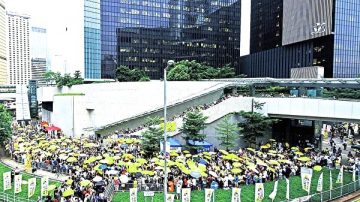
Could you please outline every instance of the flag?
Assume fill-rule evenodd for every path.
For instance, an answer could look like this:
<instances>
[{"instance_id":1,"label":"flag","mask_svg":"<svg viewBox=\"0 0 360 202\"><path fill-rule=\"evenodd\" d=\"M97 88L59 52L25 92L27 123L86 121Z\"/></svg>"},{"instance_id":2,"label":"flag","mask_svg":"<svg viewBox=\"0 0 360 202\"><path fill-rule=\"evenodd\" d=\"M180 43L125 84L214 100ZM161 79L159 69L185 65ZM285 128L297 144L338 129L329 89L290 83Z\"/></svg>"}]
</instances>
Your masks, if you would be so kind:
<instances>
[{"instance_id":1,"label":"flag","mask_svg":"<svg viewBox=\"0 0 360 202\"><path fill-rule=\"evenodd\" d=\"M183 188L182 191L182 202L190 202L191 194L191 189L189 188Z\"/></svg>"},{"instance_id":2,"label":"flag","mask_svg":"<svg viewBox=\"0 0 360 202\"><path fill-rule=\"evenodd\" d=\"M290 200L290 186L289 179L286 178L287 187L286 190L286 199Z\"/></svg>"},{"instance_id":3,"label":"flag","mask_svg":"<svg viewBox=\"0 0 360 202\"><path fill-rule=\"evenodd\" d=\"M36 178L32 178L28 180L28 198L32 197L34 195L36 187Z\"/></svg>"},{"instance_id":4,"label":"flag","mask_svg":"<svg viewBox=\"0 0 360 202\"><path fill-rule=\"evenodd\" d=\"M4 191L11 189L11 172L7 172L3 173L3 185Z\"/></svg>"},{"instance_id":5,"label":"flag","mask_svg":"<svg viewBox=\"0 0 360 202\"><path fill-rule=\"evenodd\" d=\"M137 202L137 188L130 188L129 192L130 190L130 202Z\"/></svg>"},{"instance_id":6,"label":"flag","mask_svg":"<svg viewBox=\"0 0 360 202\"><path fill-rule=\"evenodd\" d=\"M257 202L261 202L264 198L264 187L263 183L256 183L255 186L255 201Z\"/></svg>"},{"instance_id":7,"label":"flag","mask_svg":"<svg viewBox=\"0 0 360 202\"><path fill-rule=\"evenodd\" d=\"M304 173L301 175L302 181L302 189L309 193L310 191L311 180L312 176L311 174Z\"/></svg>"},{"instance_id":8,"label":"flag","mask_svg":"<svg viewBox=\"0 0 360 202\"><path fill-rule=\"evenodd\" d=\"M214 197L212 197L214 190L215 189L205 189L205 202L209 202L213 201L212 198Z\"/></svg>"},{"instance_id":9,"label":"flag","mask_svg":"<svg viewBox=\"0 0 360 202\"><path fill-rule=\"evenodd\" d=\"M174 194L167 194L166 201L167 202L174 202Z\"/></svg>"},{"instance_id":10,"label":"flag","mask_svg":"<svg viewBox=\"0 0 360 202\"><path fill-rule=\"evenodd\" d=\"M22 191L21 188L22 180L22 176L20 173L19 175L15 175L14 180L14 193L20 193Z\"/></svg>"},{"instance_id":11,"label":"flag","mask_svg":"<svg viewBox=\"0 0 360 202\"><path fill-rule=\"evenodd\" d=\"M277 193L278 181L276 181L274 185L274 187L273 191L269 196L270 199L272 199L272 202L275 198Z\"/></svg>"},{"instance_id":12,"label":"flag","mask_svg":"<svg viewBox=\"0 0 360 202\"><path fill-rule=\"evenodd\" d=\"M354 183L356 180L356 166L354 163L353 168L353 174L352 179Z\"/></svg>"},{"instance_id":13,"label":"flag","mask_svg":"<svg viewBox=\"0 0 360 202\"><path fill-rule=\"evenodd\" d=\"M317 190L318 192L322 192L323 190L323 174L322 172L318 180Z\"/></svg>"},{"instance_id":14,"label":"flag","mask_svg":"<svg viewBox=\"0 0 360 202\"><path fill-rule=\"evenodd\" d=\"M337 178L336 183L344 184L343 183L343 165L340 169L340 171Z\"/></svg>"},{"instance_id":15,"label":"flag","mask_svg":"<svg viewBox=\"0 0 360 202\"><path fill-rule=\"evenodd\" d=\"M329 186L331 191L333 188L332 182L333 184L332 177L332 173L330 169L330 185Z\"/></svg>"},{"instance_id":16,"label":"flag","mask_svg":"<svg viewBox=\"0 0 360 202\"><path fill-rule=\"evenodd\" d=\"M232 188L232 198L231 202L240 202L241 200L241 189L239 188Z\"/></svg>"},{"instance_id":17,"label":"flag","mask_svg":"<svg viewBox=\"0 0 360 202\"><path fill-rule=\"evenodd\" d=\"M48 179L49 181L48 177L45 177L41 178L41 196L44 197L42 196L47 196L48 194L48 183L49 183Z\"/></svg>"}]
</instances>

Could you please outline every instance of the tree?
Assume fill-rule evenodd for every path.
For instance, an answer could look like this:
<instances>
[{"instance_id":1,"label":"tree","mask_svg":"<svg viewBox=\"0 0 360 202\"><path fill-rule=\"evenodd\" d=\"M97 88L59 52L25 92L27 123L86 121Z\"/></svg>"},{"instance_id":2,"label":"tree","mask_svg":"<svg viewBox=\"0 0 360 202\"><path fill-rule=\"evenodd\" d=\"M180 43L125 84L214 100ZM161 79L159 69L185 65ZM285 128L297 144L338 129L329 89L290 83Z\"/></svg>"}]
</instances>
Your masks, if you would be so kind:
<instances>
[{"instance_id":1,"label":"tree","mask_svg":"<svg viewBox=\"0 0 360 202\"><path fill-rule=\"evenodd\" d=\"M149 129L142 133L143 141L143 147L145 154L145 156L150 157L152 157L154 154L159 152L160 150L160 142L163 136L163 132L160 128L150 127L149 128Z\"/></svg>"},{"instance_id":2,"label":"tree","mask_svg":"<svg viewBox=\"0 0 360 202\"><path fill-rule=\"evenodd\" d=\"M116 69L116 77L119 82L125 82L144 81L150 81L150 79L143 70L135 68L133 69L128 68L130 67L125 66L121 66Z\"/></svg>"},{"instance_id":3,"label":"tree","mask_svg":"<svg viewBox=\"0 0 360 202\"><path fill-rule=\"evenodd\" d=\"M236 146L238 138L238 132L240 128L238 127L236 123L231 123L229 119L229 116L227 116L217 125L216 130L217 132L220 136L216 138L220 141L221 141L220 145L226 148L227 151L235 146Z\"/></svg>"},{"instance_id":4,"label":"tree","mask_svg":"<svg viewBox=\"0 0 360 202\"><path fill-rule=\"evenodd\" d=\"M150 126L154 125L158 125L163 122L163 119L161 117L157 116L152 116L154 117L147 117L146 120L146 124Z\"/></svg>"},{"instance_id":5,"label":"tree","mask_svg":"<svg viewBox=\"0 0 360 202\"><path fill-rule=\"evenodd\" d=\"M252 144L256 144L256 138L258 137L262 137L271 127L278 120L263 115L263 114L256 112L248 112L242 111L239 113L244 119L245 120L239 123L240 131L242 135L247 141L250 145Z\"/></svg>"},{"instance_id":6,"label":"tree","mask_svg":"<svg viewBox=\"0 0 360 202\"><path fill-rule=\"evenodd\" d=\"M234 68L229 65L231 64L228 64L226 65L221 68L220 68L218 73L217 78L231 78L235 76L235 70Z\"/></svg>"},{"instance_id":7,"label":"tree","mask_svg":"<svg viewBox=\"0 0 360 202\"><path fill-rule=\"evenodd\" d=\"M208 117L204 116L200 111L195 111L193 112L188 112L184 118L183 119L183 126L180 130L184 135L184 139L186 140L187 146L189 149L194 150L198 149L198 147L189 145L189 140L197 141L201 142L205 140L207 134L203 134L199 132L204 129L205 129L205 121L206 121Z\"/></svg>"},{"instance_id":8,"label":"tree","mask_svg":"<svg viewBox=\"0 0 360 202\"><path fill-rule=\"evenodd\" d=\"M11 136L11 129L12 117L9 111L8 111L4 105L0 104L0 144L3 145L4 145L5 141Z\"/></svg>"},{"instance_id":9,"label":"tree","mask_svg":"<svg viewBox=\"0 0 360 202\"><path fill-rule=\"evenodd\" d=\"M180 65L177 65L169 71L167 76L167 80L172 81L189 81L190 79L190 73L189 69L186 65L182 64L178 64Z\"/></svg>"},{"instance_id":10,"label":"tree","mask_svg":"<svg viewBox=\"0 0 360 202\"><path fill-rule=\"evenodd\" d=\"M46 79L47 83L53 84L54 83L60 88L64 86L70 87L74 85L84 84L84 80L81 76L81 72L79 71L75 71L74 76L73 78L69 73L68 75L68 73L63 76L58 72L56 73L51 71L47 71L44 75L45 79Z\"/></svg>"}]
</instances>

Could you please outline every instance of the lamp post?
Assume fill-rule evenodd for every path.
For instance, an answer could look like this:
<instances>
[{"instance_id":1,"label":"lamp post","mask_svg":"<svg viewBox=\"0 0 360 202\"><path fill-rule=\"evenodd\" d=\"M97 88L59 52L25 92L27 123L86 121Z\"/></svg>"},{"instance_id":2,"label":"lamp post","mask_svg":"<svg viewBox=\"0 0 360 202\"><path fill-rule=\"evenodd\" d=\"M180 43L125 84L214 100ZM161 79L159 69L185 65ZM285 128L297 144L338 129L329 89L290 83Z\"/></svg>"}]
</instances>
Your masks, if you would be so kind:
<instances>
[{"instance_id":1,"label":"lamp post","mask_svg":"<svg viewBox=\"0 0 360 202\"><path fill-rule=\"evenodd\" d=\"M165 69L164 70L164 141L163 145L164 159L164 202L166 201L167 193L167 161L166 152L167 134L167 130L166 132L167 126L167 92L166 87L167 81L167 77L166 73L168 68L175 63L173 60L169 60Z\"/></svg>"}]
</instances>

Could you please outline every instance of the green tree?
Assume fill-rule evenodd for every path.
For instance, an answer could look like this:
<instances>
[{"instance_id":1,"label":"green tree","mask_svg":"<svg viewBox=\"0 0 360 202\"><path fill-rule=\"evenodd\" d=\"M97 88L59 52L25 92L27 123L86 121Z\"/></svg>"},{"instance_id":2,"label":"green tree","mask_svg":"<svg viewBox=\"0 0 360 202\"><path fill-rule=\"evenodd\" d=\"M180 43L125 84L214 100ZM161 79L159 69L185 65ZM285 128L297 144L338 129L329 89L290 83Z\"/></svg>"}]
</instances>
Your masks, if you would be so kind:
<instances>
[{"instance_id":1,"label":"green tree","mask_svg":"<svg viewBox=\"0 0 360 202\"><path fill-rule=\"evenodd\" d=\"M143 81L150 81L150 79L143 70L135 68L134 69L130 69L130 68L125 66L121 66L116 69L116 77L119 82L124 82Z\"/></svg>"},{"instance_id":2,"label":"green tree","mask_svg":"<svg viewBox=\"0 0 360 202\"><path fill-rule=\"evenodd\" d=\"M235 70L234 68L229 65L231 64L228 64L226 65L221 68L220 68L218 73L217 78L233 78L235 75Z\"/></svg>"},{"instance_id":3,"label":"green tree","mask_svg":"<svg viewBox=\"0 0 360 202\"><path fill-rule=\"evenodd\" d=\"M219 144L227 149L225 150L228 150L235 147L237 145L238 135L239 137L238 132L240 128L237 125L237 123L231 123L229 119L229 116L227 116L217 125L216 130L219 136L217 139L222 142Z\"/></svg>"},{"instance_id":4,"label":"green tree","mask_svg":"<svg viewBox=\"0 0 360 202\"><path fill-rule=\"evenodd\" d=\"M84 79L81 77L81 73L80 71L76 71L74 74L74 77L73 77L69 74L64 74L64 76L60 75L62 74L58 72L56 73L51 71L47 71L44 75L45 79L47 83L52 84L54 83L60 88L64 86L70 87L74 85L82 84L84 83Z\"/></svg>"},{"instance_id":5,"label":"green tree","mask_svg":"<svg viewBox=\"0 0 360 202\"><path fill-rule=\"evenodd\" d=\"M143 141L142 140L143 145L143 149L146 157L151 157L153 156L160 151L160 142L163 136L163 130L159 128L151 127L149 127L149 129L142 133Z\"/></svg>"},{"instance_id":6,"label":"green tree","mask_svg":"<svg viewBox=\"0 0 360 202\"><path fill-rule=\"evenodd\" d=\"M172 81L186 81L190 80L190 73L189 69L186 65L182 64L179 64L174 67L175 68L170 69L170 70L167 75L167 80Z\"/></svg>"},{"instance_id":7,"label":"green tree","mask_svg":"<svg viewBox=\"0 0 360 202\"><path fill-rule=\"evenodd\" d=\"M10 113L6 108L4 105L0 104L0 144L3 145L4 145L6 140L11 136L11 129L12 117Z\"/></svg>"},{"instance_id":8,"label":"green tree","mask_svg":"<svg viewBox=\"0 0 360 202\"><path fill-rule=\"evenodd\" d=\"M149 126L154 125L158 125L163 122L163 119L161 117L157 116L152 116L154 117L147 117L146 120L146 124L151 125Z\"/></svg>"},{"instance_id":9,"label":"green tree","mask_svg":"<svg viewBox=\"0 0 360 202\"><path fill-rule=\"evenodd\" d=\"M180 130L183 134L187 144L187 147L192 150L194 150L198 149L198 147L189 145L189 140L197 141L201 142L205 140L207 134L203 134L199 132L204 129L205 129L205 121L206 121L208 117L204 116L199 110L192 112L188 112L186 115L183 119L183 125L181 129Z\"/></svg>"}]
</instances>

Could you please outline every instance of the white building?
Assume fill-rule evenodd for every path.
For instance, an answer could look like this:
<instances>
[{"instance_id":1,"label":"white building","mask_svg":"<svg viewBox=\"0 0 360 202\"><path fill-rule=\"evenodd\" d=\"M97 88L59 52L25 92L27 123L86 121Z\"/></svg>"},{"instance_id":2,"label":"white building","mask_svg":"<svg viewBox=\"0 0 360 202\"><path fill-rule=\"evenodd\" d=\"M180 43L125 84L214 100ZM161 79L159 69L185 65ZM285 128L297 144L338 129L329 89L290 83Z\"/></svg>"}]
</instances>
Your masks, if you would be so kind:
<instances>
[{"instance_id":1,"label":"white building","mask_svg":"<svg viewBox=\"0 0 360 202\"><path fill-rule=\"evenodd\" d=\"M6 46L7 48L6 31L7 26L6 21L6 12L5 7L4 0L0 0L0 85L3 85L7 83L7 51Z\"/></svg>"},{"instance_id":2,"label":"white building","mask_svg":"<svg viewBox=\"0 0 360 202\"><path fill-rule=\"evenodd\" d=\"M11 85L20 84L27 84L31 76L30 46L29 33L30 35L30 28L29 24L30 16L24 15L9 12L7 13L8 19L8 51L9 49L8 56L9 56L8 61L8 67L9 82Z\"/></svg>"},{"instance_id":3,"label":"white building","mask_svg":"<svg viewBox=\"0 0 360 202\"><path fill-rule=\"evenodd\" d=\"M45 83L44 78L44 74L48 68L49 61L48 58L47 36L47 30L44 28L36 26L32 26L31 28L30 39L31 61L31 67L32 79L39 81L37 82L43 84Z\"/></svg>"}]
</instances>

